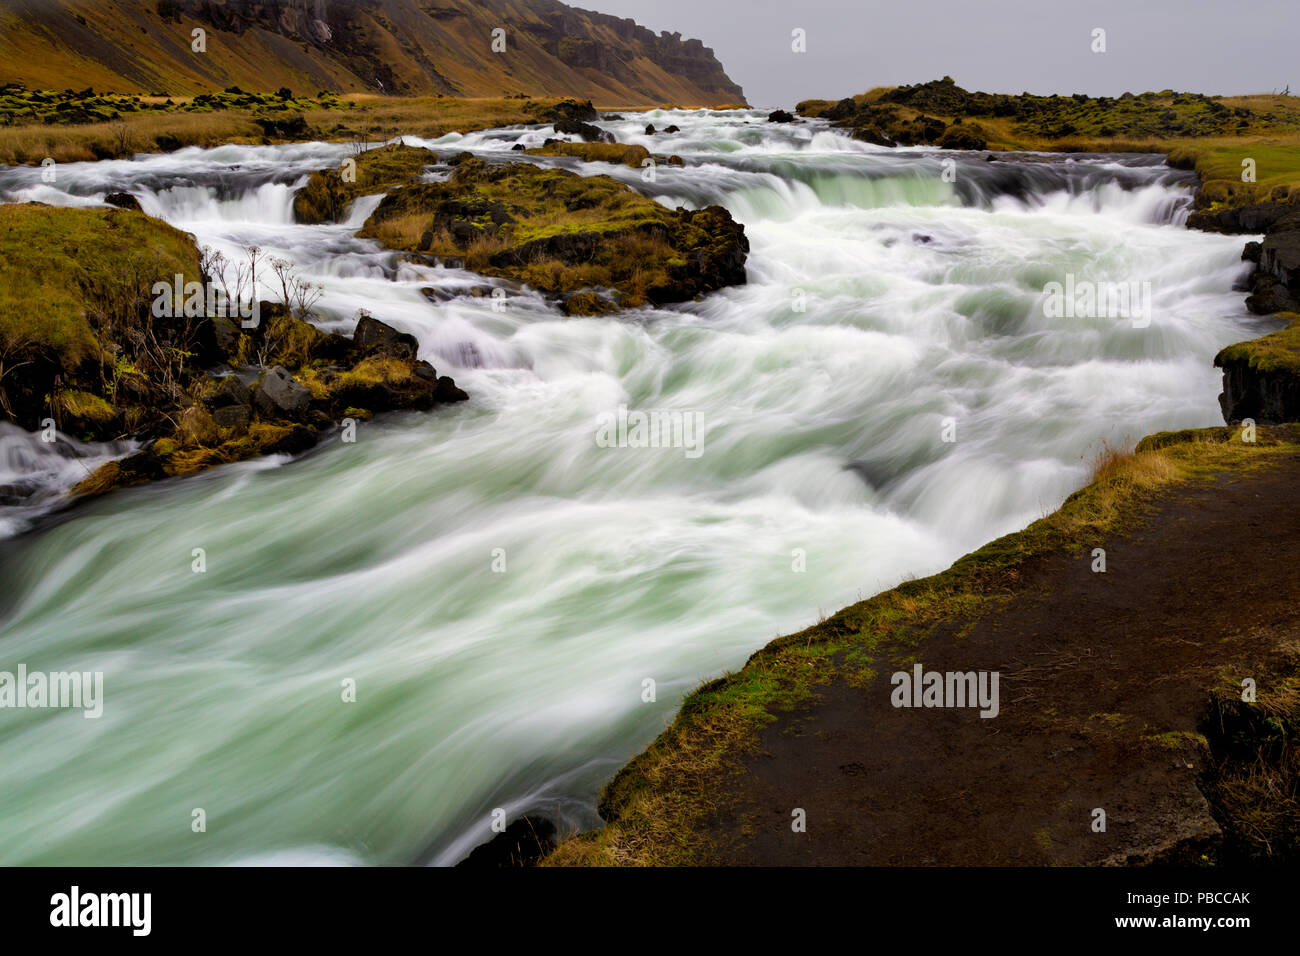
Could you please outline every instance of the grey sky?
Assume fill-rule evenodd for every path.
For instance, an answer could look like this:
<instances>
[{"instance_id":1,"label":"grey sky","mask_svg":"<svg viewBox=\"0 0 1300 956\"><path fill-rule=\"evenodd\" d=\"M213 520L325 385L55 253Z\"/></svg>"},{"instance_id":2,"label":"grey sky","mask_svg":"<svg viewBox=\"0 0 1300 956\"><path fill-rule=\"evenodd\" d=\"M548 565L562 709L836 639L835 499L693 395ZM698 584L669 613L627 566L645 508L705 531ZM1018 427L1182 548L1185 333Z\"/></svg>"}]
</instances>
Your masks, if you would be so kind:
<instances>
[{"instance_id":1,"label":"grey sky","mask_svg":"<svg viewBox=\"0 0 1300 956\"><path fill-rule=\"evenodd\" d=\"M805 97L839 98L879 85L923 82L949 74L965 88L989 91L1108 95L1170 88L1210 94L1241 94L1300 88L1300 59L1295 54L1300 25L1300 0L891 0L567 0L571 5L631 17L653 30L672 30L710 45L753 105L788 106ZM807 53L791 52L791 31L798 26L807 32ZM1091 53L1092 30L1106 29L1107 53Z\"/></svg>"}]
</instances>

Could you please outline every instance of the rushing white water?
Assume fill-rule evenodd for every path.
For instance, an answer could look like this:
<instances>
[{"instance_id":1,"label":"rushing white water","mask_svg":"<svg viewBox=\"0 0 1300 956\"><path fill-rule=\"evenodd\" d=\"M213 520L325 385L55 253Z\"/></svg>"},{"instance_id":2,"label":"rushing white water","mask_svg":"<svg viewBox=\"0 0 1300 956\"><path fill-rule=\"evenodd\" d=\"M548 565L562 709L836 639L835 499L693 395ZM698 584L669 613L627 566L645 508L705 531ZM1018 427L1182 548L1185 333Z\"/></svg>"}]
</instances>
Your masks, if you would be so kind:
<instances>
[{"instance_id":1,"label":"rushing white water","mask_svg":"<svg viewBox=\"0 0 1300 956\"><path fill-rule=\"evenodd\" d=\"M458 270L410 265L353 234L378 199L361 200L344 225L293 225L291 195L309 170L340 161L345 146L228 147L60 168L56 186L41 185L38 170L0 170L5 199L88 204L115 190L134 192L148 211L231 253L252 242L291 259L324 288L320 324L348 332L359 307L420 337L421 355L471 393L472 402L426 414L397 414L363 425L356 445L329 444L292 463L280 458L229 466L195 477L116 493L40 530L0 542L0 669L104 671L106 707L97 721L69 711L7 711L0 722L0 863L454 862L488 837L492 810L557 814L567 826L594 826L597 787L669 722L683 692L741 662L765 641L909 576L935 572L972 547L1042 516L1085 481L1096 442L1219 422L1214 351L1251 333L1238 292L1240 240L1183 230L1189 179L1148 157L963 157L864 146L815 124L767 125L759 112L652 112L601 124L627 141L687 160L645 182L640 169L544 159L589 174L611 174L672 205L724 204L747 227L750 283L676 309L569 320L537 294L507 284L507 309L463 293L490 282ZM1042 288L1070 273L1092 281L1151 282L1154 308L1149 328L1124 319L1047 319ZM699 413L704 451L599 447L596 421L618 407ZM512 144L540 142L549 131L519 128L434 140L434 149L516 158ZM657 702L642 703L644 679L657 681ZM194 809L206 811L207 832L191 832ZM191 570L195 548L205 549L206 573ZM682 132L644 136L646 121ZM341 700L345 680L356 681L356 703ZM942 441L944 419L955 422L956 442Z\"/></svg>"}]
</instances>

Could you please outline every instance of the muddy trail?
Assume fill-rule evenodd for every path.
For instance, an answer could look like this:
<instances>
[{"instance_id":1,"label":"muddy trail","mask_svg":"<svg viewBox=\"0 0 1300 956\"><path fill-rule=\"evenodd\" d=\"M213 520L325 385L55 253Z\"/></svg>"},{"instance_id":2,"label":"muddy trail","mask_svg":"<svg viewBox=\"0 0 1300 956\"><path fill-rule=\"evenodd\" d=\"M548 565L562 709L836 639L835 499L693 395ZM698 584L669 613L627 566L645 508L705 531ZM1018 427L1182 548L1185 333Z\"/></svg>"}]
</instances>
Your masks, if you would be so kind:
<instances>
[{"instance_id":1,"label":"muddy trail","mask_svg":"<svg viewBox=\"0 0 1300 956\"><path fill-rule=\"evenodd\" d=\"M1300 590L1300 520L1290 496L1300 480L1300 456L1288 455L1273 465L1178 487L1163 497L1143 522L1106 542L1106 572L1094 573L1092 556L1047 555L1029 560L1015 597L983 617L965 637L936 631L917 648L915 658L928 671L997 671L1000 675L1000 714L982 719L978 708L894 708L888 669L863 689L837 679L821 689L812 708L783 715L761 733L759 750L744 760L745 772L725 782L716 831L707 835L725 862L747 865L1078 865L1200 862L1223 838L1206 793L1215 756L1198 733L1212 734L1209 688L1274 671L1295 649L1300 627L1293 609ZM793 832L792 812L806 812L806 832ZM1097 808L1105 810L1106 831L1094 831Z\"/></svg>"}]
</instances>

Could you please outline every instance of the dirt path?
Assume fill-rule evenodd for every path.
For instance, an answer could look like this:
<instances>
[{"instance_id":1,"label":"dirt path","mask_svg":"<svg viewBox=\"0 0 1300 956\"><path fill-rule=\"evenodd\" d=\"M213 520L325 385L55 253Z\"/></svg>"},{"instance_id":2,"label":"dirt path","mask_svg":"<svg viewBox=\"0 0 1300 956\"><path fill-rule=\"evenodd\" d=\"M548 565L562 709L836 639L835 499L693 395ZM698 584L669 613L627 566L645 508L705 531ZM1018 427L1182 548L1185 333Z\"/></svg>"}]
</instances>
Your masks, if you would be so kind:
<instances>
[{"instance_id":1,"label":"dirt path","mask_svg":"<svg viewBox=\"0 0 1300 956\"><path fill-rule=\"evenodd\" d=\"M1181 488L1168 496L1139 530L1107 543L1107 573L1093 573L1090 559L1053 555L1029 562L1022 592L963 637L931 637L915 655L927 671L999 671L1000 715L983 720L976 709L904 709L891 706L890 666L867 688L856 689L839 680L822 689L811 711L783 717L763 731L760 751L730 786L735 808L712 835L731 863L768 865L1087 864L1168 859L1171 847L1186 861L1219 832L1198 783L1207 755L1204 745L1175 735L1196 733L1216 677L1246 663L1277 659L1279 645L1300 639L1300 515L1292 498L1300 483L1300 456L1286 456L1275 465ZM792 832L792 810L806 811L807 832ZM1106 810L1106 832L1092 832L1093 808Z\"/></svg>"}]
</instances>

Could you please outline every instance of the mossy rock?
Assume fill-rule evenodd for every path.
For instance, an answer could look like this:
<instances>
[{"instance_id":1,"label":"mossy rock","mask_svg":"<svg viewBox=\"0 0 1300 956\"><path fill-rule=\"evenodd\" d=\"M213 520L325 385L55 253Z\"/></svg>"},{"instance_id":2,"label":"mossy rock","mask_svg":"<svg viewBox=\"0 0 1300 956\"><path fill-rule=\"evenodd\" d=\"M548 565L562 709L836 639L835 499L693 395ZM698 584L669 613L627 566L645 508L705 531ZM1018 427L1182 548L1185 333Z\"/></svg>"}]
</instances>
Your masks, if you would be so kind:
<instances>
[{"instance_id":1,"label":"mossy rock","mask_svg":"<svg viewBox=\"0 0 1300 956\"><path fill-rule=\"evenodd\" d=\"M374 194L417 179L424 168L437 162L437 156L431 150L399 144L391 144L346 158L340 167L314 172L308 182L294 197L295 221L306 224L336 222L344 218L350 202L361 196Z\"/></svg>"},{"instance_id":2,"label":"mossy rock","mask_svg":"<svg viewBox=\"0 0 1300 956\"><path fill-rule=\"evenodd\" d=\"M393 191L384 199L359 233L399 250L457 258L473 271L522 281L543 292L559 295L597 287L618 290L626 307L688 300L724 286L744 283L748 243L742 227L722 207L671 210L607 176L582 176L560 169L547 169L524 163L490 165L474 158L460 163L447 182L418 184Z\"/></svg>"}]
</instances>

